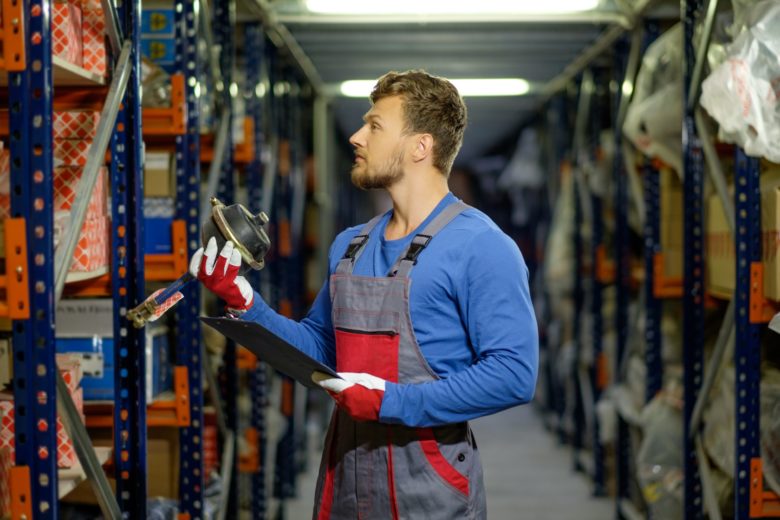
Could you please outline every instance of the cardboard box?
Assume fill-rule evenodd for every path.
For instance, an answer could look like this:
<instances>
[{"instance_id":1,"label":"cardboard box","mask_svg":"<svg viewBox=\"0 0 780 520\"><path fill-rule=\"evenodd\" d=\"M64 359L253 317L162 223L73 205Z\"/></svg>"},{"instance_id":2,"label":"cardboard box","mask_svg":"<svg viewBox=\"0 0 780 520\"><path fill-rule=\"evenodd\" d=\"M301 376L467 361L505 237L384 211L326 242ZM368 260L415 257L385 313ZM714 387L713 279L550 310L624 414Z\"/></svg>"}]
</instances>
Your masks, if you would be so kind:
<instances>
[{"instance_id":1,"label":"cardboard box","mask_svg":"<svg viewBox=\"0 0 780 520\"><path fill-rule=\"evenodd\" d=\"M81 6L74 3L53 2L51 6L52 53L77 66L83 66L83 47L82 34L83 22Z\"/></svg>"},{"instance_id":2,"label":"cardboard box","mask_svg":"<svg viewBox=\"0 0 780 520\"><path fill-rule=\"evenodd\" d=\"M664 273L666 277L681 278L684 270L683 249L684 220L683 203L684 195L683 186L676 173L671 168L662 168L659 172L660 194L660 233L661 249L664 255Z\"/></svg>"},{"instance_id":3,"label":"cardboard box","mask_svg":"<svg viewBox=\"0 0 780 520\"><path fill-rule=\"evenodd\" d=\"M780 248L780 165L775 164L764 161L762 164L761 185L762 257L764 264L764 293L766 298L775 301L780 301L780 259L778 255Z\"/></svg>"},{"instance_id":4,"label":"cardboard box","mask_svg":"<svg viewBox=\"0 0 780 520\"><path fill-rule=\"evenodd\" d=\"M94 335L98 337L108 337L113 336L113 300L109 298L101 299L63 299L58 302L56 308L56 333L58 338L69 338L88 337ZM98 346L90 346L90 351L98 351Z\"/></svg>"},{"instance_id":5,"label":"cardboard box","mask_svg":"<svg viewBox=\"0 0 780 520\"><path fill-rule=\"evenodd\" d=\"M733 293L735 288L736 268L734 249L734 242L720 199L716 193L709 197L707 204L705 235L705 283L707 291L717 296L729 298ZM733 186L729 190L733 195Z\"/></svg>"},{"instance_id":6,"label":"cardboard box","mask_svg":"<svg viewBox=\"0 0 780 520\"><path fill-rule=\"evenodd\" d=\"M179 430L174 428L147 428L147 494L148 498L159 497L178 499L180 462ZM71 503L96 505L97 501L90 482L84 481L77 486L75 490L63 498L64 502ZM94 446L113 447L113 437L110 429L90 430L90 435ZM109 485L115 490L115 478L109 478Z\"/></svg>"},{"instance_id":7,"label":"cardboard box","mask_svg":"<svg viewBox=\"0 0 780 520\"><path fill-rule=\"evenodd\" d=\"M144 165L144 197L163 197L172 198L176 196L175 170L171 154L167 152L147 152L145 156Z\"/></svg>"},{"instance_id":8,"label":"cardboard box","mask_svg":"<svg viewBox=\"0 0 780 520\"><path fill-rule=\"evenodd\" d=\"M0 518L10 518L11 510L10 487L11 469L14 465L14 461L10 449L4 448L0 450Z\"/></svg>"},{"instance_id":9,"label":"cardboard box","mask_svg":"<svg viewBox=\"0 0 780 520\"><path fill-rule=\"evenodd\" d=\"M148 254L172 254L172 230L173 218L145 218L144 229L144 252Z\"/></svg>"},{"instance_id":10,"label":"cardboard box","mask_svg":"<svg viewBox=\"0 0 780 520\"><path fill-rule=\"evenodd\" d=\"M3 337L4 338L0 338L0 392L7 386L10 386L13 376L13 356L11 339Z\"/></svg>"},{"instance_id":11,"label":"cardboard box","mask_svg":"<svg viewBox=\"0 0 780 520\"><path fill-rule=\"evenodd\" d=\"M96 4L92 3L84 3L83 22L83 68L98 75L105 76L107 71L107 58L105 40L105 26L104 15L102 9L98 9Z\"/></svg>"},{"instance_id":12,"label":"cardboard box","mask_svg":"<svg viewBox=\"0 0 780 520\"><path fill-rule=\"evenodd\" d=\"M53 114L53 135L54 139L78 139L87 138L91 139L95 137L97 128L100 118L100 113L96 111L55 111Z\"/></svg>"}]
</instances>

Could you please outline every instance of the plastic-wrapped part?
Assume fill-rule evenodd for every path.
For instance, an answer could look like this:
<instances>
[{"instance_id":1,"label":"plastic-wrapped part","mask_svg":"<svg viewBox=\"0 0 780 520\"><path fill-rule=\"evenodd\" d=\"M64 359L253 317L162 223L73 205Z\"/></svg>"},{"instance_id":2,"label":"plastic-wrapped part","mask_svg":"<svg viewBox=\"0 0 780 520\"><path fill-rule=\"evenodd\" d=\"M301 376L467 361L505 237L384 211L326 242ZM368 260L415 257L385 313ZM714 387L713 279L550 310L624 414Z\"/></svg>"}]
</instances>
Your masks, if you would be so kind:
<instances>
[{"instance_id":1,"label":"plastic-wrapped part","mask_svg":"<svg viewBox=\"0 0 780 520\"><path fill-rule=\"evenodd\" d=\"M776 493L780 494L780 372L773 370L766 370L762 376L761 393L761 449L765 480L768 486Z\"/></svg>"},{"instance_id":2,"label":"plastic-wrapped part","mask_svg":"<svg viewBox=\"0 0 780 520\"><path fill-rule=\"evenodd\" d=\"M637 476L648 508L649 518L654 519L672 520L682 518L683 482L683 454L679 447L683 445L682 384L674 377L665 386L664 390L655 397L643 410L641 418L644 433L637 458Z\"/></svg>"},{"instance_id":3,"label":"plastic-wrapped part","mask_svg":"<svg viewBox=\"0 0 780 520\"><path fill-rule=\"evenodd\" d=\"M659 158L678 172L682 172L682 141L681 137L682 119L682 85L683 81L681 68L682 58L682 26L677 24L659 37L646 51L637 78L633 97L626 113L626 118L622 129L624 134L641 152L650 157Z\"/></svg>"},{"instance_id":4,"label":"plastic-wrapped part","mask_svg":"<svg viewBox=\"0 0 780 520\"><path fill-rule=\"evenodd\" d=\"M775 0L766 0L754 4L746 11L742 10L734 25L738 29L744 22L745 27L737 34L733 43L727 47L728 59L712 71L702 84L701 104L720 125L719 137L725 141L739 145L748 155L764 157L775 162L780 162L780 113L780 40L780 4Z\"/></svg>"},{"instance_id":5,"label":"plastic-wrapped part","mask_svg":"<svg viewBox=\"0 0 780 520\"><path fill-rule=\"evenodd\" d=\"M735 467L734 449L735 427L735 377L733 367L729 367L721 372L719 379L716 383L710 403L704 414L704 424L703 439L706 452L715 465L726 474L733 478ZM780 371L772 369L763 369L761 379L761 441L761 452L765 482L774 491L780 494Z\"/></svg>"},{"instance_id":6,"label":"plastic-wrapped part","mask_svg":"<svg viewBox=\"0 0 780 520\"><path fill-rule=\"evenodd\" d=\"M171 83L170 75L158 65L145 57L141 61L142 101L143 108L165 108L170 107L172 102Z\"/></svg>"},{"instance_id":7,"label":"plastic-wrapped part","mask_svg":"<svg viewBox=\"0 0 780 520\"><path fill-rule=\"evenodd\" d=\"M573 289L574 263L574 251L572 239L574 228L574 203L573 176L564 174L562 178L561 190L555 205L548 241L546 246L544 267L545 271L545 279L547 290L554 298L570 294Z\"/></svg>"}]
</instances>

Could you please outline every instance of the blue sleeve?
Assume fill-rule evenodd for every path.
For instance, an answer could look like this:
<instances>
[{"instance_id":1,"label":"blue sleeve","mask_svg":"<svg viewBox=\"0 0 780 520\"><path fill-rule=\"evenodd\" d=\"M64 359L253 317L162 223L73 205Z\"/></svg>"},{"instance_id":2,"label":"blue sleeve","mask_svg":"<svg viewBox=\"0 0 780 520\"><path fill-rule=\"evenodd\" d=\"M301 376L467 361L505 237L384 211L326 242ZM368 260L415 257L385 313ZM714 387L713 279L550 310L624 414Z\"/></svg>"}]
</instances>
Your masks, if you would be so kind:
<instances>
[{"instance_id":1,"label":"blue sleeve","mask_svg":"<svg viewBox=\"0 0 780 520\"><path fill-rule=\"evenodd\" d=\"M457 288L457 303L475 353L475 362L467 368L444 379L418 384L396 384L388 381L380 412L380 421L414 427L425 427L456 423L495 413L516 405L527 403L533 398L538 368L538 328L530 296L527 267L516 244L500 231L490 230L476 235L465 249L468 253L462 267L465 271Z\"/></svg>"},{"instance_id":2,"label":"blue sleeve","mask_svg":"<svg viewBox=\"0 0 780 520\"><path fill-rule=\"evenodd\" d=\"M329 275L325 281L306 317L300 321L293 320L276 313L256 291L252 307L243 315L241 319L257 322L275 334L311 357L335 369L335 339L332 326ZM334 271L335 265L333 258L340 258L343 254L349 241L356 232L356 228L350 228L339 235L334 241L329 252L329 274Z\"/></svg>"}]
</instances>

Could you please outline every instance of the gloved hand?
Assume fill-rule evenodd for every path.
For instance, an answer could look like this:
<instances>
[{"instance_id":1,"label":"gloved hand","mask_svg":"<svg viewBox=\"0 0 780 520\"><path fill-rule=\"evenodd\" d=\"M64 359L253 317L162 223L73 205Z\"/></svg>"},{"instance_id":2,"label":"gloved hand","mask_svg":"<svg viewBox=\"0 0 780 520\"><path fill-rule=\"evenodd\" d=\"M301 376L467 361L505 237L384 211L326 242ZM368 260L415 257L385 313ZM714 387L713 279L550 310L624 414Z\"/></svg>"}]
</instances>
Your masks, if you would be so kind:
<instances>
[{"instance_id":1,"label":"gloved hand","mask_svg":"<svg viewBox=\"0 0 780 520\"><path fill-rule=\"evenodd\" d=\"M242 276L238 275L242 260L239 252L231 241L227 241L219 255L217 255L217 242L213 236L208 242L205 251L202 247L194 253L189 266L190 273L203 283L206 288L226 302L227 310L242 312L252 307L254 293L248 281Z\"/></svg>"},{"instance_id":2,"label":"gloved hand","mask_svg":"<svg viewBox=\"0 0 780 520\"><path fill-rule=\"evenodd\" d=\"M337 373L341 378L335 378L330 375L315 371L312 375L312 380L327 391L336 402L338 406L348 413L354 419L360 421L378 421L379 413L384 395L386 385L386 381L370 374L364 373Z\"/></svg>"}]
</instances>

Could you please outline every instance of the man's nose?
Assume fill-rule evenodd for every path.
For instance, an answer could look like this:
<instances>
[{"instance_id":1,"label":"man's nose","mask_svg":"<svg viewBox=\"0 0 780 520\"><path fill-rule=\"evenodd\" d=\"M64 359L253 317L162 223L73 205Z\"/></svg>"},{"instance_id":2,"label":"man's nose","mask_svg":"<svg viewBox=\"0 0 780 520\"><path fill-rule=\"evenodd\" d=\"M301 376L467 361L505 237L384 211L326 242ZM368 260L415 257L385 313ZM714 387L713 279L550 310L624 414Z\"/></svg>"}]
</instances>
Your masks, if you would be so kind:
<instances>
[{"instance_id":1,"label":"man's nose","mask_svg":"<svg viewBox=\"0 0 780 520\"><path fill-rule=\"evenodd\" d=\"M364 142L363 135L363 130L365 129L365 125L359 129L349 138L349 142L352 146L356 148L363 147Z\"/></svg>"}]
</instances>

